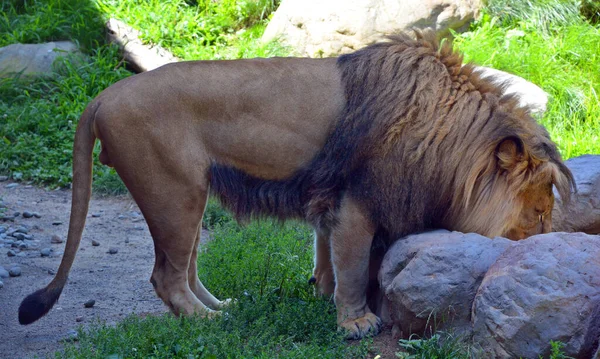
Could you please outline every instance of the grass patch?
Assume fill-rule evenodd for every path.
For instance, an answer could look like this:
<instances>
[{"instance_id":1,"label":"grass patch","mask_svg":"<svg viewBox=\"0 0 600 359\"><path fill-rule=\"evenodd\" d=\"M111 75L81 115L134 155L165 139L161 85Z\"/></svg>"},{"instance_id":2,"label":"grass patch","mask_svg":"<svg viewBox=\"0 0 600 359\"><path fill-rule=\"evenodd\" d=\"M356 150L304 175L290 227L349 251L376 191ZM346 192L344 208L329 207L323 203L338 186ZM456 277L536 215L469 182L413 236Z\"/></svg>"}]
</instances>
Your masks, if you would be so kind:
<instances>
[{"instance_id":1,"label":"grass patch","mask_svg":"<svg viewBox=\"0 0 600 359\"><path fill-rule=\"evenodd\" d=\"M600 28L581 20L568 25L556 25L549 34L541 32L528 21L515 21L509 26L499 26L499 19L486 15L475 27L472 31L457 35L454 44L464 53L467 60L516 74L538 85L550 95L549 104L541 122L549 131L553 140L557 143L565 159L583 154L600 154L600 107L599 103L600 83Z\"/></svg>"},{"instance_id":2,"label":"grass patch","mask_svg":"<svg viewBox=\"0 0 600 359\"><path fill-rule=\"evenodd\" d=\"M335 308L331 302L313 297L313 287L307 284L312 264L311 233L306 226L294 223L281 226L270 221L255 222L242 230L235 222L229 221L215 227L214 240L208 243L204 252L199 257L200 276L204 284L217 296L223 298L237 298L237 302L227 309L223 315L213 320L198 318L179 319L169 316L140 318L135 316L129 317L115 327L99 324L80 334L79 346L68 346L64 353L56 353L59 358L269 358L363 358L369 353L371 341L365 340L350 346L336 330Z\"/></svg>"}]
</instances>

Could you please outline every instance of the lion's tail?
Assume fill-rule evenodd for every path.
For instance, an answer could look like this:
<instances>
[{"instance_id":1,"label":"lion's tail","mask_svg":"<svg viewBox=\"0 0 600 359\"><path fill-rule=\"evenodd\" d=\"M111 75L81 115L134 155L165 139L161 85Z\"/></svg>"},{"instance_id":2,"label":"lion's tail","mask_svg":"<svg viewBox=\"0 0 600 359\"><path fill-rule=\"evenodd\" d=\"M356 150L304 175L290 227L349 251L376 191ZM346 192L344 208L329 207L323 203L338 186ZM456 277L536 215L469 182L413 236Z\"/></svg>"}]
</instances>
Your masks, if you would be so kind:
<instances>
[{"instance_id":1,"label":"lion's tail","mask_svg":"<svg viewBox=\"0 0 600 359\"><path fill-rule=\"evenodd\" d=\"M46 314L53 306L58 299L66 283L70 269L75 258L82 236L91 195L92 167L93 162L92 157L93 149L96 137L93 126L95 114L99 104L94 101L94 105L88 106L80 119L75 136L73 154L73 177L71 213L65 251L56 275L49 285L27 296L22 302L19 308L19 322L24 325L31 324Z\"/></svg>"},{"instance_id":2,"label":"lion's tail","mask_svg":"<svg viewBox=\"0 0 600 359\"><path fill-rule=\"evenodd\" d=\"M231 210L237 220L245 220L260 217L275 217L281 220L292 218L303 218L305 214L307 188L306 190L307 176L302 170L287 180L264 180L247 174L237 169L231 167L213 163L210 169L210 190L221 202L223 206Z\"/></svg>"}]
</instances>

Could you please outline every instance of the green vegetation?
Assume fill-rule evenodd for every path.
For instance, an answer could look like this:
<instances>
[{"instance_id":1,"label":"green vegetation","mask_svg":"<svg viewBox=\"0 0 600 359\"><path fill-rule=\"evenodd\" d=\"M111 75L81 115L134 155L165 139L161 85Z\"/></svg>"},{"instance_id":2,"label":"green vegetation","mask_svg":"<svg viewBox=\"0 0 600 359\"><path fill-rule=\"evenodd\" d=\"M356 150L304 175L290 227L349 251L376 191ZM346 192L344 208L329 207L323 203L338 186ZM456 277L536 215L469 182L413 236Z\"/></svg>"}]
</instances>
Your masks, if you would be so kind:
<instances>
[{"instance_id":1,"label":"green vegetation","mask_svg":"<svg viewBox=\"0 0 600 359\"><path fill-rule=\"evenodd\" d=\"M232 297L238 300L220 316L214 320L200 318L178 319L170 315L144 318L132 316L114 327L98 324L90 330L80 333L79 345L68 346L65 353L56 354L61 358L255 358L361 358L367 355L371 343L368 339L350 347L336 330L335 311L332 302L314 298L312 286L308 285L307 280L310 276L312 259L310 233L306 226L290 223L282 227L269 221L255 222L242 229L233 221L227 220L214 228L214 240L210 241L199 259L201 281L216 295L222 298Z\"/></svg>"},{"instance_id":2,"label":"green vegetation","mask_svg":"<svg viewBox=\"0 0 600 359\"><path fill-rule=\"evenodd\" d=\"M548 129L554 141L558 144L564 159L585 154L600 154L600 26L590 24L579 15L578 1L550 0L541 0L520 2L501 0L489 1L489 9L479 22L474 24L472 31L456 36L455 45L463 51L467 60L516 74L538 85L549 94L549 103L545 114L541 121Z\"/></svg>"},{"instance_id":3,"label":"green vegetation","mask_svg":"<svg viewBox=\"0 0 600 359\"><path fill-rule=\"evenodd\" d=\"M25 80L17 78L0 79L0 174L9 174L12 178L50 186L68 186L71 180L71 153L73 133L79 116L89 101L110 84L130 75L116 47L104 43L103 24L108 17L116 17L139 29L144 41L161 45L182 59L217 59L285 55L291 51L273 44L262 44L259 39L272 12L279 4L278 0L54 0L42 1L11 0L0 2L0 46L16 43L33 43L70 39L79 43L88 59L69 58L59 64L55 75L41 79ZM221 317L211 321L200 318L178 319L168 316L139 318L131 316L114 328L100 323L80 335L80 343L55 356L71 358L219 358L223 357L334 358L361 358L378 352L370 339L349 346L336 331L334 306L330 302L312 297L312 288L306 284L312 265L311 235L306 227L296 223L279 226L269 221L253 223L242 230L215 201L209 201L204 224L214 231L214 238L199 257L200 276L206 286L218 296L238 299ZM467 33L456 35L455 45L463 51L467 60L517 74L540 86L550 94L550 103L542 120L566 158L586 153L600 153L600 25L600 6L593 0L489 0L483 16ZM438 332L429 338L404 340L399 343L401 358L476 358L476 353L460 338ZM96 163L94 170L94 190L111 193L125 191L115 172ZM562 358L560 343L553 343L552 358Z\"/></svg>"}]
</instances>

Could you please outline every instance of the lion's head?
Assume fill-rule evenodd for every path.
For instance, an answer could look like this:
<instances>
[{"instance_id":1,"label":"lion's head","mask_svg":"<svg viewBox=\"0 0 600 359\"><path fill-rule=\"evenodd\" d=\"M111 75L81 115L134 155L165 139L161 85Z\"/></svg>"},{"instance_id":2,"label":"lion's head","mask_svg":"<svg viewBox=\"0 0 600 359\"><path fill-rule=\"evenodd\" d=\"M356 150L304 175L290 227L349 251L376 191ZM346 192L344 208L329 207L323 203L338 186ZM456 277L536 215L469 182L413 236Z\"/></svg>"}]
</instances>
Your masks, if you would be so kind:
<instances>
[{"instance_id":1,"label":"lion's head","mask_svg":"<svg viewBox=\"0 0 600 359\"><path fill-rule=\"evenodd\" d=\"M472 64L463 65L461 53L454 52L449 42L439 44L433 31L417 32L416 39L406 35L392 36L388 42L379 43L340 58L338 64L342 71L348 103L340 128L346 140L356 138L355 153L349 174L349 188L370 212L373 220L393 238L431 228L443 228L465 232L476 232L490 237L503 236L516 240L551 230L551 213L554 200L552 186L556 187L562 198L568 200L575 186L572 174L564 164L548 133L530 114L527 108L520 107L515 95L505 95L503 85L494 82L494 78L481 78Z\"/></svg>"}]
</instances>

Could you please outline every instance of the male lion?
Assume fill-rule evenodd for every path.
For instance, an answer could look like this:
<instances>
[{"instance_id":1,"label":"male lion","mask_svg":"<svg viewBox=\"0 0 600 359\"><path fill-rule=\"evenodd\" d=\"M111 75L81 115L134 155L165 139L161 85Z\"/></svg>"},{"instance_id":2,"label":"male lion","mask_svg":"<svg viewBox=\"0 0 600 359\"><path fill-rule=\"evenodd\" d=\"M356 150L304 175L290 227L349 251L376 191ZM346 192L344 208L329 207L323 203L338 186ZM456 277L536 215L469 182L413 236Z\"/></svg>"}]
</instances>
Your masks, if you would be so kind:
<instances>
[{"instance_id":1,"label":"male lion","mask_svg":"<svg viewBox=\"0 0 600 359\"><path fill-rule=\"evenodd\" d=\"M210 294L197 277L197 250L202 216L210 190L239 218L266 216L304 218L315 227L316 261L314 279L321 293L334 295L339 325L354 339L379 330L380 321L366 305L369 255L374 235L389 241L431 227L518 239L550 231L554 184L565 201L575 184L546 131L511 97L502 97L502 88L480 79L447 42L438 47L433 31L416 32L416 40L404 34L334 59L277 58L228 61L197 61L172 64L122 80L104 91L85 109L76 131L73 155L73 199L66 250L53 282L25 298L19 310L20 323L29 324L46 314L57 300L65 284L81 238L91 193L92 152L96 138L101 142L100 162L115 168L142 211L154 240L156 259L151 281L158 295L175 314L211 314L225 304Z\"/></svg>"}]
</instances>

